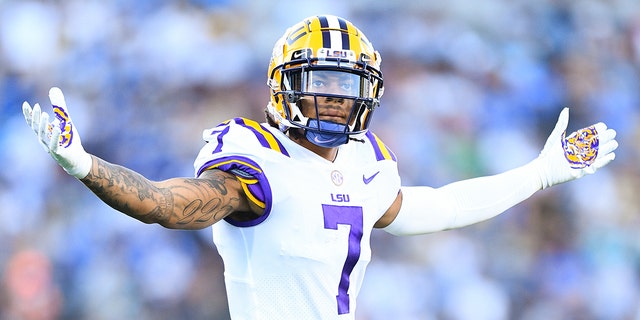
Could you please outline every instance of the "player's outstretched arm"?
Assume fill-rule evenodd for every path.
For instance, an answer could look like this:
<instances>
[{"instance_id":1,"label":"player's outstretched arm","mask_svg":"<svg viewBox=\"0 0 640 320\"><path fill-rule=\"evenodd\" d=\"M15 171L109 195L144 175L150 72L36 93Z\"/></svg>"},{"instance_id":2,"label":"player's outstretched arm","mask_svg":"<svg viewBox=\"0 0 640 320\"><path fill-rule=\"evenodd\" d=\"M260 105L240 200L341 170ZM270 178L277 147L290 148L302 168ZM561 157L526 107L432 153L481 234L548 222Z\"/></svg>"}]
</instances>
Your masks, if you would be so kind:
<instances>
[{"instance_id":1,"label":"player's outstretched arm","mask_svg":"<svg viewBox=\"0 0 640 320\"><path fill-rule=\"evenodd\" d=\"M113 208L145 223L158 223L168 228L197 229L207 227L234 212L249 212L252 208L243 192L240 184L233 175L217 170L207 171L198 178L176 178L158 182L149 180L134 171L105 161L86 152L82 146L80 136L71 118L63 95L60 89L52 88L49 93L54 117L52 121L47 113L42 111L38 103L31 107L28 102L23 102L23 112L26 122L34 131L41 145L66 172L79 179L102 200Z\"/></svg>"},{"instance_id":2,"label":"player's outstretched arm","mask_svg":"<svg viewBox=\"0 0 640 320\"><path fill-rule=\"evenodd\" d=\"M218 170L206 170L199 178L174 178L157 182L148 180L138 173L124 167L107 162L95 156L92 169L81 181L104 202L113 208L145 223L157 223L165 227L173 229L202 229L215 223L235 212L249 212L248 202L236 177L228 173Z\"/></svg>"},{"instance_id":3,"label":"player's outstretched arm","mask_svg":"<svg viewBox=\"0 0 640 320\"><path fill-rule=\"evenodd\" d=\"M389 211L387 215L397 214L385 230L391 233L401 235L426 233L466 226L494 217L528 198L537 191L551 186L573 180L595 172L615 159L615 151L619 144L615 141L616 132L601 122L579 130L566 137L565 133L568 123L569 111L566 107L561 112L557 123L539 156L531 162L521 167L496 175L465 180L453 183L440 188L420 187L402 187L402 201L398 209ZM392 220L387 216L386 221Z\"/></svg>"}]
</instances>

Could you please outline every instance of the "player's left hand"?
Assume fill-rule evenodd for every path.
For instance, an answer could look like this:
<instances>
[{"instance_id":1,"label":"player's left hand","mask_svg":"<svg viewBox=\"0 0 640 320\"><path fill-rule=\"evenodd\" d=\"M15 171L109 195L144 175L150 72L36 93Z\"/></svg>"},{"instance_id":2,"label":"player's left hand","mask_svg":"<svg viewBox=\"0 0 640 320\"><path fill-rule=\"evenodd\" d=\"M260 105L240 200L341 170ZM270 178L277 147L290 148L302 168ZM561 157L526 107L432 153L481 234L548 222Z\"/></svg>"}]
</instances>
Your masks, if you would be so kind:
<instances>
[{"instance_id":1,"label":"player's left hand","mask_svg":"<svg viewBox=\"0 0 640 320\"><path fill-rule=\"evenodd\" d=\"M569 118L569 108L563 108L555 127L536 161L537 162L543 189L547 187L579 178L587 174L592 174L616 158L614 153L619 143L615 140L616 131L607 127L604 123L600 122L594 125L576 131L566 137L566 130Z\"/></svg>"},{"instance_id":2,"label":"player's left hand","mask_svg":"<svg viewBox=\"0 0 640 320\"><path fill-rule=\"evenodd\" d=\"M41 110L40 106L37 102L32 108L25 100L22 107L24 116L27 123L33 130L36 134L40 143L44 148L58 163L67 173L79 179L86 177L90 170L92 165L92 158L84 149L81 143L80 136L70 117L62 91L56 87L52 87L49 92L49 96L53 109L54 119L50 122L49 115Z\"/></svg>"}]
</instances>

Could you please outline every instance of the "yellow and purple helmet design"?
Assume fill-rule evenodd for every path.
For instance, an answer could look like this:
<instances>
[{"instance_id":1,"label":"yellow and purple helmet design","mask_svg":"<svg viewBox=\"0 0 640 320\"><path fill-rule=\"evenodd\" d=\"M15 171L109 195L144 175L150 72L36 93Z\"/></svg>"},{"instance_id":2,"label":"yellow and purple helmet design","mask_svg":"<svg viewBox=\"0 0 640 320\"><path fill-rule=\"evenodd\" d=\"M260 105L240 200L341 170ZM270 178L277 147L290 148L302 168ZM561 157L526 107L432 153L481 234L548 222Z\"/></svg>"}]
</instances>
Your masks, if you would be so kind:
<instances>
[{"instance_id":1,"label":"yellow and purple helmet design","mask_svg":"<svg viewBox=\"0 0 640 320\"><path fill-rule=\"evenodd\" d=\"M289 28L275 44L269 66L267 83L270 89L270 100L267 110L282 132L292 127L306 130L308 139L312 135L320 135L334 142L318 145L331 147L345 143L350 139L359 139L366 133L374 110L379 106L379 100L383 93L383 77L380 69L381 57L363 33L350 22L340 17L329 15L320 15L309 17ZM327 73L349 77L354 84L353 89L350 94L339 96L353 102L347 124L338 124L303 116L298 104L301 97L311 97L315 99L317 112L317 97L332 96L328 93L310 91L308 84L314 74Z\"/></svg>"}]
</instances>

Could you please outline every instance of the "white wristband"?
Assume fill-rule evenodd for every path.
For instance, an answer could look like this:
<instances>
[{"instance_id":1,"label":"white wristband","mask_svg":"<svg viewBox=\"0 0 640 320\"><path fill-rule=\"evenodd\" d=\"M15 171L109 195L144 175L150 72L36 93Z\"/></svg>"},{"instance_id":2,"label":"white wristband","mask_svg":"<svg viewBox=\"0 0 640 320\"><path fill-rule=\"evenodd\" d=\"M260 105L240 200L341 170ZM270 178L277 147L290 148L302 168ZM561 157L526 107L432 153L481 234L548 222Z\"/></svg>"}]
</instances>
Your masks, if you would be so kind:
<instances>
[{"instance_id":1,"label":"white wristband","mask_svg":"<svg viewBox=\"0 0 640 320\"><path fill-rule=\"evenodd\" d=\"M73 176L78 179L82 179L86 177L89 173L93 164L93 160L90 154L84 152L77 161L74 166L68 168L62 167L69 175Z\"/></svg>"}]
</instances>

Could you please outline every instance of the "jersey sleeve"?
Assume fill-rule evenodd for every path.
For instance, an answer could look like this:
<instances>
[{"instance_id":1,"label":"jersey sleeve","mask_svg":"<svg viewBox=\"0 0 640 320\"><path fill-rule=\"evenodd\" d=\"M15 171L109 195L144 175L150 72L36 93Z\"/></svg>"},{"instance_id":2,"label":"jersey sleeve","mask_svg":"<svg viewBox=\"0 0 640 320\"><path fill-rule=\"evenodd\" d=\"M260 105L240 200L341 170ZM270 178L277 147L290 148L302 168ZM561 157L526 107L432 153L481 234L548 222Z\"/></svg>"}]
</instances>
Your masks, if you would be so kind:
<instances>
[{"instance_id":1,"label":"jersey sleeve","mask_svg":"<svg viewBox=\"0 0 640 320\"><path fill-rule=\"evenodd\" d=\"M392 151L377 135L370 131L368 131L364 137L369 141L368 150L369 148L368 157L369 161L374 161L380 168L380 177L384 182L384 186L378 194L381 202L385 203L385 207L389 208L395 200L401 188L401 179L399 175L396 155ZM363 175L363 181L365 178Z\"/></svg>"},{"instance_id":2,"label":"jersey sleeve","mask_svg":"<svg viewBox=\"0 0 640 320\"><path fill-rule=\"evenodd\" d=\"M245 222L239 222L228 219L230 223L239 226L251 226L263 221L271 210L271 190L268 179L263 170L261 163L268 152L276 152L288 157L287 152L284 147L272 133L262 125L254 121L243 118L236 118L226 121L215 127L204 131L203 138L206 142L200 151L194 163L195 174L196 178L206 170L217 169L230 173L236 176L249 200L264 210L264 214L256 220Z\"/></svg>"}]
</instances>

